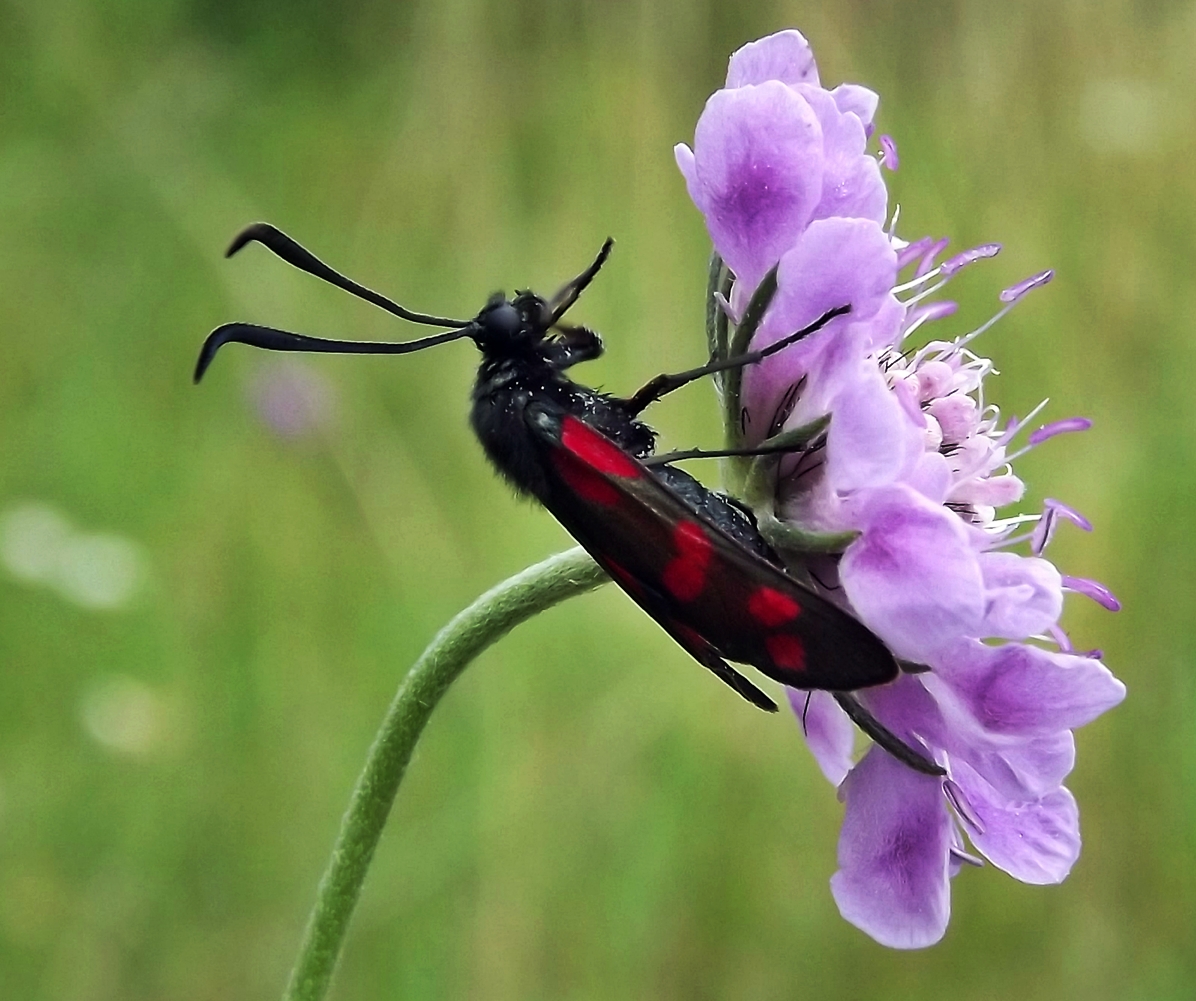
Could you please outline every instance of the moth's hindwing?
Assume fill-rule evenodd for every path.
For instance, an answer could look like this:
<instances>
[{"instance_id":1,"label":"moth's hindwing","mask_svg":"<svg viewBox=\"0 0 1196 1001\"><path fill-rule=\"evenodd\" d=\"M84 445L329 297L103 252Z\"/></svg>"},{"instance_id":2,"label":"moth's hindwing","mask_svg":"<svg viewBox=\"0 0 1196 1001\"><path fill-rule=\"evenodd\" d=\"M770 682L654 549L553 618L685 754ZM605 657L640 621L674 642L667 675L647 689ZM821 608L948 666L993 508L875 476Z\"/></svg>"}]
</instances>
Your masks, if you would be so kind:
<instances>
[{"instance_id":1,"label":"moth's hindwing","mask_svg":"<svg viewBox=\"0 0 1196 1001\"><path fill-rule=\"evenodd\" d=\"M798 688L847 691L892 681L899 668L885 645L857 620L739 543L693 509L638 460L576 416L533 404L527 411L528 424L541 449L550 489L544 504L623 589L704 665L711 654L749 665L781 683Z\"/></svg>"}]
</instances>

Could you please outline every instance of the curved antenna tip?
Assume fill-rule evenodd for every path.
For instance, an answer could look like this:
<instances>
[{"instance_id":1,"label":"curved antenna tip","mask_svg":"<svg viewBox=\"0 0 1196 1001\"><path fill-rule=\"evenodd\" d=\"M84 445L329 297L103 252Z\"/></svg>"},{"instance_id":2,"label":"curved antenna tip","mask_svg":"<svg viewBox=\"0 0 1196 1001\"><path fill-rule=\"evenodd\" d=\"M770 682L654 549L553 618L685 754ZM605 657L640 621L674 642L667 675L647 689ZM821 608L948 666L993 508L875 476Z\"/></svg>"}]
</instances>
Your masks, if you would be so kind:
<instances>
[{"instance_id":1,"label":"curved antenna tip","mask_svg":"<svg viewBox=\"0 0 1196 1001\"><path fill-rule=\"evenodd\" d=\"M206 338L201 348L193 374L193 384L199 384L219 349L227 340L230 329L240 325L234 324L227 324L214 329Z\"/></svg>"},{"instance_id":2,"label":"curved antenna tip","mask_svg":"<svg viewBox=\"0 0 1196 1001\"><path fill-rule=\"evenodd\" d=\"M262 236L276 230L272 225L264 222L259 222L247 226L236 235L224 253L226 259L233 256L249 243L260 240Z\"/></svg>"}]
</instances>

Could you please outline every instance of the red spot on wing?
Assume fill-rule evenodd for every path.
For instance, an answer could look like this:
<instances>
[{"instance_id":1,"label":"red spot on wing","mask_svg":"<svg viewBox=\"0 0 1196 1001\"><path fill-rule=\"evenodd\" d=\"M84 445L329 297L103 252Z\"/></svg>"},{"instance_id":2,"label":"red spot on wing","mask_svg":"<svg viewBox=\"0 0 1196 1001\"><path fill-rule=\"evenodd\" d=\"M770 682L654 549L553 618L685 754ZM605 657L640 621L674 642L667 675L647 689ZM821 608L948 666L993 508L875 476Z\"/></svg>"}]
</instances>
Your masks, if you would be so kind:
<instances>
[{"instance_id":1,"label":"red spot on wing","mask_svg":"<svg viewBox=\"0 0 1196 1001\"><path fill-rule=\"evenodd\" d=\"M639 478L643 473L643 467L632 457L600 433L576 417L566 415L562 421L561 442L564 448L587 465L601 473L627 478Z\"/></svg>"},{"instance_id":2,"label":"red spot on wing","mask_svg":"<svg viewBox=\"0 0 1196 1001\"><path fill-rule=\"evenodd\" d=\"M596 471L567 452L553 452L554 465L567 486L583 499L592 503L606 507L613 507L621 501L621 495L617 488Z\"/></svg>"},{"instance_id":3,"label":"red spot on wing","mask_svg":"<svg viewBox=\"0 0 1196 1001\"><path fill-rule=\"evenodd\" d=\"M785 593L767 586L760 586L750 597L748 603L749 614L765 627L776 628L794 619L799 615L801 608L797 601Z\"/></svg>"},{"instance_id":4,"label":"red spot on wing","mask_svg":"<svg viewBox=\"0 0 1196 1001\"><path fill-rule=\"evenodd\" d=\"M765 645L770 657L778 668L799 672L805 670L806 664L806 655L804 645L800 639L794 635L783 633L779 633L765 638Z\"/></svg>"},{"instance_id":5,"label":"red spot on wing","mask_svg":"<svg viewBox=\"0 0 1196 1001\"><path fill-rule=\"evenodd\" d=\"M670 594L679 601L691 601L697 598L704 589L713 547L705 528L695 521L686 520L678 523L673 531L673 539L678 555L666 565L662 573L662 582Z\"/></svg>"}]
</instances>

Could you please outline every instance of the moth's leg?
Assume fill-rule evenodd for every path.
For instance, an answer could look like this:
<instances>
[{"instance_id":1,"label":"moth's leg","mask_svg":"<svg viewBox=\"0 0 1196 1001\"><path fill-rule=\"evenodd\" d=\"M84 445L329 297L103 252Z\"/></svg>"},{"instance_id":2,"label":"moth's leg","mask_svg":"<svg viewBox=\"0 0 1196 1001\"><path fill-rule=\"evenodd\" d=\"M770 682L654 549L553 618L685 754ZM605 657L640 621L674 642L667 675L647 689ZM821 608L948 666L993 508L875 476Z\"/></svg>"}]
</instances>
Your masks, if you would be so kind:
<instances>
[{"instance_id":1,"label":"moth's leg","mask_svg":"<svg viewBox=\"0 0 1196 1001\"><path fill-rule=\"evenodd\" d=\"M595 359L603 355L604 347L600 334L583 326L557 325L558 336L547 343L546 358L556 368L562 371L577 363Z\"/></svg>"},{"instance_id":2,"label":"moth's leg","mask_svg":"<svg viewBox=\"0 0 1196 1001\"><path fill-rule=\"evenodd\" d=\"M567 283L554 295L547 305L549 326L555 325L592 281L608 257L613 246L613 239L608 237L602 246L595 259L583 272Z\"/></svg>"},{"instance_id":3,"label":"moth's leg","mask_svg":"<svg viewBox=\"0 0 1196 1001\"><path fill-rule=\"evenodd\" d=\"M847 305L829 310L812 323L765 348L722 360L713 359L703 366L679 373L658 375L643 386L633 396L621 401L626 412L634 417L649 405L684 385L711 374L755 364L793 344L820 329L836 317L850 312L851 307Z\"/></svg>"},{"instance_id":4,"label":"moth's leg","mask_svg":"<svg viewBox=\"0 0 1196 1001\"><path fill-rule=\"evenodd\" d=\"M838 692L833 694L835 699L855 724L877 744L900 761L918 772L938 777L944 776L946 772L922 753L911 747L886 728L852 695L847 693Z\"/></svg>"}]
</instances>

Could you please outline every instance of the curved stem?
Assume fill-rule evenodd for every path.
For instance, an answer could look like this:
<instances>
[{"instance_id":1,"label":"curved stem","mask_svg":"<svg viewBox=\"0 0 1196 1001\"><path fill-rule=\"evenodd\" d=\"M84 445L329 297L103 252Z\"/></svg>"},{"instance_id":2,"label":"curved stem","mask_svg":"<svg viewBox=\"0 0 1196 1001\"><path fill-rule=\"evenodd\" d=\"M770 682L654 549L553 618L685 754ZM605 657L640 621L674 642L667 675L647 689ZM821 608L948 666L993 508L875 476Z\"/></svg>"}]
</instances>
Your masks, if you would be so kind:
<instances>
[{"instance_id":1,"label":"curved stem","mask_svg":"<svg viewBox=\"0 0 1196 1001\"><path fill-rule=\"evenodd\" d=\"M449 687L474 657L523 621L565 599L595 588L609 579L583 549L576 548L547 559L492 588L450 621L428 646L401 683L373 743L347 809L326 870L322 879L283 1001L320 1001L326 994L372 857L415 745L431 713Z\"/></svg>"}]
</instances>

